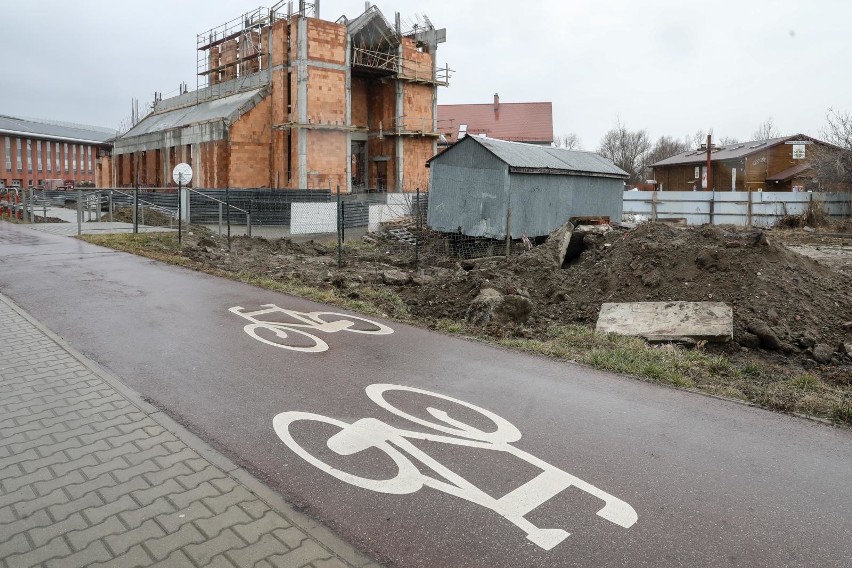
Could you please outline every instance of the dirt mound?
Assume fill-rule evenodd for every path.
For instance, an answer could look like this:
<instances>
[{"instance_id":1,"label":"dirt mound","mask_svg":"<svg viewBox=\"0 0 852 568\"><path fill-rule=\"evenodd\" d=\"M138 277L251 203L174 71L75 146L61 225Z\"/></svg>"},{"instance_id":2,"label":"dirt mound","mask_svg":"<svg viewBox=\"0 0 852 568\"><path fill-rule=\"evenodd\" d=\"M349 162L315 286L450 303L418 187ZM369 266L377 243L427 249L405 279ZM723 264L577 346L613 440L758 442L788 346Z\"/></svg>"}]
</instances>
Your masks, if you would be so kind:
<instances>
[{"instance_id":1,"label":"dirt mound","mask_svg":"<svg viewBox=\"0 0 852 568\"><path fill-rule=\"evenodd\" d=\"M402 291L413 313L426 319L463 319L467 308L482 288L492 288L506 294L521 294L530 298L534 309L525 327L538 332L556 324L575 323L594 324L602 302L659 301L721 301L730 304L734 312L734 341L742 346L772 348L786 354L812 358L815 350L823 359L826 348L831 353L850 340L850 332L843 324L852 320L852 285L842 275L778 243L771 232L714 226L680 228L647 222L632 230L617 230L604 234L575 234L570 248L581 252L559 270L542 261L539 248L509 261L494 259L439 272L425 286Z\"/></svg>"}]
</instances>

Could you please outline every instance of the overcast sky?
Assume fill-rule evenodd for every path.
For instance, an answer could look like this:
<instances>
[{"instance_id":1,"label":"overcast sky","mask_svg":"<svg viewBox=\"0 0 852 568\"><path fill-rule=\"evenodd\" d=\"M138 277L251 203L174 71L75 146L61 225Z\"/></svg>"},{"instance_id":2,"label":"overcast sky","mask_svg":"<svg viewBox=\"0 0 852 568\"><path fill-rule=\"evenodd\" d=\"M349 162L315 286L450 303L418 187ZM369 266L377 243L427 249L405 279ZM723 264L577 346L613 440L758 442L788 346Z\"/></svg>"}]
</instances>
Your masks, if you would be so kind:
<instances>
[{"instance_id":1,"label":"overcast sky","mask_svg":"<svg viewBox=\"0 0 852 568\"><path fill-rule=\"evenodd\" d=\"M618 116L630 129L646 128L653 138L666 134L677 137L712 128L715 135L747 140L762 121L771 116L782 133L819 134L828 107L852 112L852 75L850 71L852 3L847 0L753 0L698 2L679 0L613 0L515 1L432 0L376 3L392 23L395 10L406 17L425 12L436 27L447 28L447 42L438 47L438 62L455 70L449 88L439 88L439 103L488 103L497 92L503 102L553 101L555 134L578 133L586 149L594 149ZM152 99L154 91L176 94L182 80L196 88L196 35L265 4L257 0L149 0L133 2L108 0L2 0L0 47L5 62L0 97L0 113L116 127L130 114L130 98ZM340 15L356 17L366 5L359 0L321 0L321 17L335 21Z\"/></svg>"}]
</instances>

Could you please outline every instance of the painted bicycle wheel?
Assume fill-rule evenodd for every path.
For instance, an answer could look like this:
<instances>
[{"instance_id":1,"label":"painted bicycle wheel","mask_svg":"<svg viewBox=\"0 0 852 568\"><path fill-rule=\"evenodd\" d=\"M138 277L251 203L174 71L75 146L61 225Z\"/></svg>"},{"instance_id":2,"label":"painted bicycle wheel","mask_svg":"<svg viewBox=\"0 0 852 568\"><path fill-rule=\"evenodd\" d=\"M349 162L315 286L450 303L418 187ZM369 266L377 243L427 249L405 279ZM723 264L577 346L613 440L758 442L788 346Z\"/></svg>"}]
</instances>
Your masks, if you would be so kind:
<instances>
[{"instance_id":1,"label":"painted bicycle wheel","mask_svg":"<svg viewBox=\"0 0 852 568\"><path fill-rule=\"evenodd\" d=\"M353 315L330 312L310 312L308 315L312 318L324 324L339 324L340 331L346 331L354 333L385 335L394 333L393 329L383 324L368 319Z\"/></svg>"},{"instance_id":2,"label":"painted bicycle wheel","mask_svg":"<svg viewBox=\"0 0 852 568\"><path fill-rule=\"evenodd\" d=\"M461 400L430 391L412 387L389 384L372 384L365 389L368 397L379 406L398 416L415 423L447 434L496 444L511 443L521 439L521 433L513 424L501 417L487 410ZM493 431L485 431L472 425L466 424L449 416L448 412L432 407L427 407L426 412L438 421L432 421L423 419L396 408L384 398L385 393L394 391L407 392L433 397L444 403L448 402L465 408L479 414L496 427Z\"/></svg>"},{"instance_id":3,"label":"painted bicycle wheel","mask_svg":"<svg viewBox=\"0 0 852 568\"><path fill-rule=\"evenodd\" d=\"M262 323L256 323L254 324L247 324L243 329L248 335L261 342L272 346L295 351L304 352L323 352L329 349L329 345L321 339L307 332L281 325ZM307 338L309 343L308 345L293 345L293 343L291 335L301 336ZM260 330L265 330L270 333L275 339L266 337L269 333L261 335L257 332Z\"/></svg>"},{"instance_id":4,"label":"painted bicycle wheel","mask_svg":"<svg viewBox=\"0 0 852 568\"><path fill-rule=\"evenodd\" d=\"M273 427L279 438L297 455L322 471L342 481L358 487L378 492L392 494L409 494L417 491L423 486L421 473L403 454L373 432L360 429L357 424L351 424L332 418L316 414L294 411L277 414L273 420ZM376 448L388 455L397 467L397 475L388 479L372 479L349 473L333 467L308 452L295 440L290 430L291 425L300 421L320 422L338 427L342 430L330 437L327 443L330 449L341 455L349 455L368 448ZM333 440L342 438L345 446L347 438L354 440L356 449L349 451L340 448L341 444L334 444ZM366 439L370 439L370 443L362 443Z\"/></svg>"}]
</instances>

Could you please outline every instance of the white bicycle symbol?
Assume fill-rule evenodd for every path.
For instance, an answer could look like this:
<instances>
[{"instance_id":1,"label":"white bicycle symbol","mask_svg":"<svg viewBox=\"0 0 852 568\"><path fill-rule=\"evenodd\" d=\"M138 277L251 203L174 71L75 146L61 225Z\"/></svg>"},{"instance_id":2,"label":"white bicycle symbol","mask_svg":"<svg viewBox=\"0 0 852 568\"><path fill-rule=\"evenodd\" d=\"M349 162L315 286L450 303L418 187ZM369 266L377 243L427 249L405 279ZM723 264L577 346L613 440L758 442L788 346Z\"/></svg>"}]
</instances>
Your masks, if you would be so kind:
<instances>
[{"instance_id":1,"label":"white bicycle symbol","mask_svg":"<svg viewBox=\"0 0 852 568\"><path fill-rule=\"evenodd\" d=\"M372 401L397 416L446 435L400 430L376 418L362 418L351 424L319 414L294 411L279 413L273 420L274 430L281 440L300 457L321 470L346 483L377 492L400 495L413 493L426 486L475 503L494 511L525 532L527 539L545 550L552 549L571 534L561 529L536 527L524 516L567 488L573 486L604 501L604 507L597 511L597 515L624 528L632 526L638 519L637 513L629 504L570 474L512 445L522 437L520 431L508 421L489 411L451 397L416 388L389 384L374 384L366 387L366 394ZM542 470L536 477L498 499L492 497L415 446L408 440L422 440L506 452ZM392 459L399 472L391 479L365 478L336 469L307 452L291 435L290 425L299 421L314 421L332 425L342 429L327 440L327 447L339 455L347 456L376 447ZM495 431L487 432L454 419L444 411L429 407L425 409L437 422L419 418L394 407L383 398L388 391L402 391L416 393L455 403L474 411L489 419L496 427ZM437 477L422 474L412 459L432 470Z\"/></svg>"},{"instance_id":2,"label":"white bicycle symbol","mask_svg":"<svg viewBox=\"0 0 852 568\"><path fill-rule=\"evenodd\" d=\"M265 304L257 311L247 311L241 306L230 307L229 311L250 321L243 329L248 335L266 344L285 349L304 352L323 352L329 349L328 343L304 329L328 333L334 333L343 331L362 334L384 335L394 333L393 329L380 323L356 316L331 312L318 311L314 312L300 312L279 307L274 304ZM303 336L309 340L309 345L294 345L287 341L289 334ZM274 321L259 319L255 317L268 314L284 315L294 321ZM267 330L273 335L274 339L261 336L258 330Z\"/></svg>"}]
</instances>

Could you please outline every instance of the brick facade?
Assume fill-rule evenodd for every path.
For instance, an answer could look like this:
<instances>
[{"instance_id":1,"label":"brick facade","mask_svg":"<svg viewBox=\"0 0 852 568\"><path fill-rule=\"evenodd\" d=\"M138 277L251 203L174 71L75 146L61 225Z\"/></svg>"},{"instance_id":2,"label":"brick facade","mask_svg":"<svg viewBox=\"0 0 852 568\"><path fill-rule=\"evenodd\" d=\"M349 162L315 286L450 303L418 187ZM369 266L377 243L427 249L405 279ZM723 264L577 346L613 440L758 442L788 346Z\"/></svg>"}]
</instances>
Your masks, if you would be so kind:
<instances>
[{"instance_id":1,"label":"brick facade","mask_svg":"<svg viewBox=\"0 0 852 568\"><path fill-rule=\"evenodd\" d=\"M75 186L83 184L96 184L96 167L101 151L107 146L96 143L70 142L33 136L25 137L0 134L0 187L41 187L47 179L59 179Z\"/></svg>"},{"instance_id":2,"label":"brick facade","mask_svg":"<svg viewBox=\"0 0 852 568\"><path fill-rule=\"evenodd\" d=\"M436 89L433 72L434 53L425 52L412 38L402 37L400 46L388 52L402 55L398 69L380 69L378 74L348 65L349 32L347 24L296 15L278 20L256 32L261 56L250 65L241 63L223 68L229 62L235 62L247 48L234 39L224 39L208 49L207 63L218 70L208 79L220 92L203 100L169 102L141 122L168 111L229 98L256 88L256 99L220 119L223 128L205 130L193 123L153 131L143 128L136 137L133 130L117 142L114 171L118 186L134 185L138 161L140 185L149 186L172 185L170 171L179 160L192 164L196 173L192 184L198 187L342 188L349 191L354 172L367 173L360 182L369 186L408 191L427 187L428 173L424 162L434 154L435 139L434 112ZM402 109L397 109L397 88L402 90ZM188 152L182 141L193 140ZM403 180L397 180L400 167Z\"/></svg>"}]
</instances>

